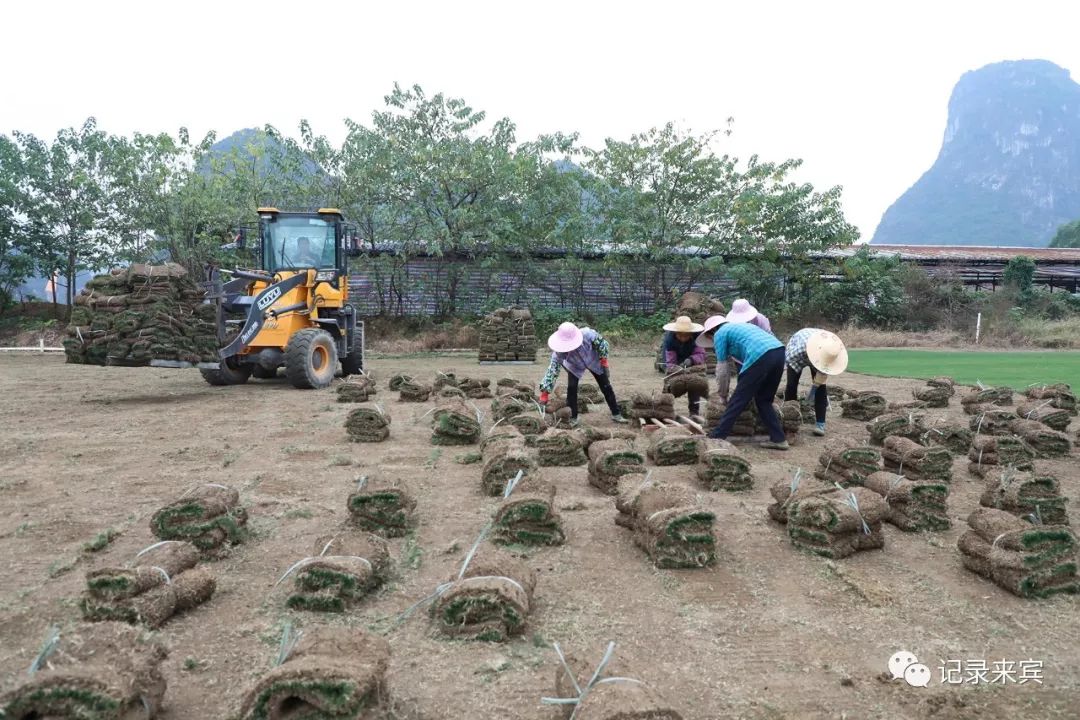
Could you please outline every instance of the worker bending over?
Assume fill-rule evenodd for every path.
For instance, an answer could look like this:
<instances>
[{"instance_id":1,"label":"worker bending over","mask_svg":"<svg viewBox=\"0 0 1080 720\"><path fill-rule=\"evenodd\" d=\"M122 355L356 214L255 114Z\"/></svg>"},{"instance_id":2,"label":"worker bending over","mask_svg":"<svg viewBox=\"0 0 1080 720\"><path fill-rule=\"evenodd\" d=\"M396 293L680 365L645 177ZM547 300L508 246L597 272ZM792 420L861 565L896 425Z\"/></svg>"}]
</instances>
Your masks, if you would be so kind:
<instances>
[{"instance_id":1,"label":"worker bending over","mask_svg":"<svg viewBox=\"0 0 1080 720\"><path fill-rule=\"evenodd\" d=\"M705 349L696 344L696 339L704 327L691 321L689 316L680 316L675 321L662 326L665 332L662 345L666 367L666 372L670 375L695 366L706 366ZM693 417L700 414L700 400L707 395L708 383L703 374L700 380L704 387L695 387L696 383L687 382L685 378L669 378L672 393L677 397L687 394L689 412Z\"/></svg>"},{"instance_id":2,"label":"worker bending over","mask_svg":"<svg viewBox=\"0 0 1080 720\"><path fill-rule=\"evenodd\" d=\"M773 336L755 325L744 323L731 323L723 316L713 316L706 320L703 331L696 342L706 347L711 341L716 352L718 367L729 358L734 358L741 367L736 387L717 426L709 434L710 438L727 439L737 419L751 402L756 403L760 418L768 430L771 441L761 444L762 448L784 450L790 449L781 422L773 403L783 375L785 364L784 346Z\"/></svg>"},{"instance_id":3,"label":"worker bending over","mask_svg":"<svg viewBox=\"0 0 1080 720\"><path fill-rule=\"evenodd\" d=\"M847 351L841 339L831 332L815 328L804 328L791 335L786 348L785 359L787 370L787 380L784 396L785 401L796 400L798 396L798 387L803 369L810 368L811 386L808 398L814 405L815 419L814 435L824 436L828 398L826 383L829 376L841 374L846 368L848 361Z\"/></svg>"},{"instance_id":4,"label":"worker bending over","mask_svg":"<svg viewBox=\"0 0 1080 720\"><path fill-rule=\"evenodd\" d=\"M608 405L613 421L624 424L629 421L622 416L610 381L609 344L597 331L587 327L579 328L573 323L564 321L548 340L548 346L553 350L549 366L540 384L540 403L546 405L557 381L561 367L568 371L567 404L571 413L571 427L579 425L577 399L580 379L587 370L593 374Z\"/></svg>"}]
</instances>

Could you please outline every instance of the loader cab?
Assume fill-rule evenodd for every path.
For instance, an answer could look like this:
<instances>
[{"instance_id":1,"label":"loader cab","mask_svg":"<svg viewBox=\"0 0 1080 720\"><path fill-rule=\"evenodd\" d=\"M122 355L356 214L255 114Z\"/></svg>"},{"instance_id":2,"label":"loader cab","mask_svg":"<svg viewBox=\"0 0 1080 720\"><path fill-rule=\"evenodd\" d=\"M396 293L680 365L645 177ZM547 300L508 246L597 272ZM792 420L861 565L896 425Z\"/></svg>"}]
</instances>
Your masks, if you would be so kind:
<instances>
[{"instance_id":1,"label":"loader cab","mask_svg":"<svg viewBox=\"0 0 1080 720\"><path fill-rule=\"evenodd\" d=\"M323 208L315 212L281 212L275 208L264 207L258 209L261 267L265 272L274 273L285 270L301 270L312 268L329 273L347 275L347 257L351 255L352 237L355 233L351 232L338 209Z\"/></svg>"}]
</instances>

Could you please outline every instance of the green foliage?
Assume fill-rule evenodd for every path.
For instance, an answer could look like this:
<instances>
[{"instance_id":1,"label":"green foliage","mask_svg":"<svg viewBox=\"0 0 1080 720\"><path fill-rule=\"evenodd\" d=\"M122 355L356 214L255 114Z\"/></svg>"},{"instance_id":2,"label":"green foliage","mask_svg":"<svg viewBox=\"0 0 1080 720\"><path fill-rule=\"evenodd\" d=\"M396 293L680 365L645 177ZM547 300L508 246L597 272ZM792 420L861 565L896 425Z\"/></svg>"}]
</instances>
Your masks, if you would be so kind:
<instances>
[{"instance_id":1,"label":"green foliage","mask_svg":"<svg viewBox=\"0 0 1080 720\"><path fill-rule=\"evenodd\" d=\"M1006 286L1023 293L1031 290L1036 267L1033 259L1029 256L1019 255L1009 260L1003 271L1003 281Z\"/></svg>"},{"instance_id":2,"label":"green foliage","mask_svg":"<svg viewBox=\"0 0 1080 720\"><path fill-rule=\"evenodd\" d=\"M612 291L625 315L672 301L682 291L715 273L727 255L765 262L802 257L808 252L851 243L858 235L841 213L839 187L820 192L790 179L801 161L765 162L755 156L744 162L713 150L722 133L693 134L665 124L622 141L609 139L599 151L579 147L577 135L557 133L522 141L508 117L493 121L463 100L396 85L367 123L347 120L345 141L333 143L302 120L295 139L270 126L241 131L220 142L212 132L196 142L186 132L113 136L99 129L93 117L47 141L22 133L0 139L0 305L9 301L11 290L31 272L59 276L71 302L76 274L127 262L168 257L200 276L206 263L249 263L254 259L221 249L239 225L250 224L261 204L296 210L339 206L356 225L370 256L362 259L384 314L405 314L405 294L427 286L435 292L437 317L459 313L468 265L499 271L501 287L491 287L491 297L503 303L527 301L526 289L550 281L571 303L559 313L584 319L586 258L611 246L635 256L605 254ZM545 279L522 257L540 247L560 252L562 271L555 280ZM435 272L418 276L408 261L421 253L437 258Z\"/></svg>"},{"instance_id":3,"label":"green foliage","mask_svg":"<svg viewBox=\"0 0 1080 720\"><path fill-rule=\"evenodd\" d=\"M849 322L887 326L895 324L903 315L905 301L899 272L900 264L896 258L872 257L865 246L848 258L837 269L839 277L837 281L821 285L814 291L811 301L812 308L824 318L838 324Z\"/></svg>"},{"instance_id":4,"label":"green foliage","mask_svg":"<svg viewBox=\"0 0 1080 720\"><path fill-rule=\"evenodd\" d=\"M1058 248L1080 248L1080 219L1062 225L1058 228L1050 242L1049 247Z\"/></svg>"}]
</instances>

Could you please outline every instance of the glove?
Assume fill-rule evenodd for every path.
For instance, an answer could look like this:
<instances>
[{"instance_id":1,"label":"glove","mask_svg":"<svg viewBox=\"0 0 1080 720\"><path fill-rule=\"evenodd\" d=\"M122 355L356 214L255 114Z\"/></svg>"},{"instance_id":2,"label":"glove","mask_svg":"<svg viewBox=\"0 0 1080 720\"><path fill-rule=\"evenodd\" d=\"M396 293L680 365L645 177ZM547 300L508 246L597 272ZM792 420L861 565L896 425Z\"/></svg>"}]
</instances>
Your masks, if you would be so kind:
<instances>
[{"instance_id":1,"label":"glove","mask_svg":"<svg viewBox=\"0 0 1080 720\"><path fill-rule=\"evenodd\" d=\"M687 368L691 367L693 364L692 358L688 358L682 362L681 365L682 367Z\"/></svg>"},{"instance_id":2,"label":"glove","mask_svg":"<svg viewBox=\"0 0 1080 720\"><path fill-rule=\"evenodd\" d=\"M540 404L544 405L548 404L549 400L549 393L546 391L542 391L539 396L539 400Z\"/></svg>"},{"instance_id":3,"label":"glove","mask_svg":"<svg viewBox=\"0 0 1080 720\"><path fill-rule=\"evenodd\" d=\"M606 358L600 358L600 366L606 370L609 369L609 363L608 358L604 357Z\"/></svg>"}]
</instances>

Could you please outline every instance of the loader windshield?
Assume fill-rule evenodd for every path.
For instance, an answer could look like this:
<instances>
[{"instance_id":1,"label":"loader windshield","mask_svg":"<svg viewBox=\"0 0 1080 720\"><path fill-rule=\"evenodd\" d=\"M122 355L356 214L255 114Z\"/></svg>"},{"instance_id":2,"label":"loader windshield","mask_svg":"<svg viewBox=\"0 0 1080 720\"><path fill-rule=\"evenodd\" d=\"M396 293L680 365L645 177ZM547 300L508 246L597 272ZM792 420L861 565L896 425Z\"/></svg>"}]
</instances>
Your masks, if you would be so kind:
<instances>
[{"instance_id":1,"label":"loader windshield","mask_svg":"<svg viewBox=\"0 0 1080 720\"><path fill-rule=\"evenodd\" d=\"M335 268L335 224L321 218L303 217L282 217L265 225L263 241L265 269L272 272L283 269L326 268Z\"/></svg>"}]
</instances>

